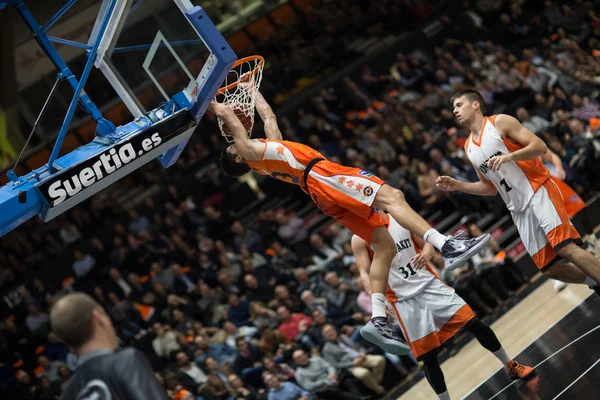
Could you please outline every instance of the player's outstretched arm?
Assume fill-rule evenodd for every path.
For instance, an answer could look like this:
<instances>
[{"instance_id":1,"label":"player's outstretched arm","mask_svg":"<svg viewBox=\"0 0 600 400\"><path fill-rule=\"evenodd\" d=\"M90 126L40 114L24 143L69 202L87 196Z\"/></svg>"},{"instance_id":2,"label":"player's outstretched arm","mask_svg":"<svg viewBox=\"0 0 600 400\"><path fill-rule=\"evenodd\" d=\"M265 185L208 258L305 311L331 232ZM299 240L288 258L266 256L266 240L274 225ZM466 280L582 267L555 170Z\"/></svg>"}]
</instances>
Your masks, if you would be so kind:
<instances>
[{"instance_id":1,"label":"player's outstretched arm","mask_svg":"<svg viewBox=\"0 0 600 400\"><path fill-rule=\"evenodd\" d=\"M514 161L533 160L545 154L548 150L546 144L532 132L526 128L514 117L504 114L499 114L495 120L495 125L499 132L508 140L521 146L521 148L507 154L491 158L487 163L490 170L494 171L498 171L503 163Z\"/></svg>"},{"instance_id":2,"label":"player's outstretched arm","mask_svg":"<svg viewBox=\"0 0 600 400\"><path fill-rule=\"evenodd\" d=\"M359 270L361 280L365 289L366 293L370 296L372 293L370 282L370 275L371 259L367 247L367 243L357 235L353 235L351 242L351 247L356 260L356 263Z\"/></svg>"},{"instance_id":3,"label":"player's outstretched arm","mask_svg":"<svg viewBox=\"0 0 600 400\"><path fill-rule=\"evenodd\" d=\"M246 129L230 107L224 104L213 102L210 107L217 117L222 120L227 127L233 139L239 155L245 159L252 162L260 161L264 150L264 143L259 143L250 139L248 136Z\"/></svg>"},{"instance_id":4,"label":"player's outstretched arm","mask_svg":"<svg viewBox=\"0 0 600 400\"><path fill-rule=\"evenodd\" d=\"M475 195L484 196L496 196L497 190L493 184L487 179L476 169L477 174L480 180L479 182L468 182L460 181L448 176L441 176L437 178L436 183L437 187L445 191L459 191Z\"/></svg>"},{"instance_id":5,"label":"player's outstretched arm","mask_svg":"<svg viewBox=\"0 0 600 400\"><path fill-rule=\"evenodd\" d=\"M283 140L282 134L278 126L277 118L268 102L264 98L260 91L257 91L256 95L255 104L256 109L258 113L264 124L265 135L267 139L274 140Z\"/></svg>"}]
</instances>

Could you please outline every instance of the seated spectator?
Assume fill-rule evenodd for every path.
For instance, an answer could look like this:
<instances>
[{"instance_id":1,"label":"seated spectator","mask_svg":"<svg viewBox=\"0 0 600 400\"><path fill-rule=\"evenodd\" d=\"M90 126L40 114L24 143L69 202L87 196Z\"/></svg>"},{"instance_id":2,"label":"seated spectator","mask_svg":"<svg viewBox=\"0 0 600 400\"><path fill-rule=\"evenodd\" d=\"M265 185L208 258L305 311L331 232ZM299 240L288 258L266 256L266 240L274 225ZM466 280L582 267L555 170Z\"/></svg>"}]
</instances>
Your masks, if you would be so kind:
<instances>
[{"instance_id":1,"label":"seated spectator","mask_svg":"<svg viewBox=\"0 0 600 400\"><path fill-rule=\"evenodd\" d=\"M253 230L244 227L239 220L235 220L231 226L231 231L234 235L233 242L235 247L238 251L244 246L248 249L252 251L258 251L262 250L262 237L258 233Z\"/></svg>"},{"instance_id":2,"label":"seated spectator","mask_svg":"<svg viewBox=\"0 0 600 400\"><path fill-rule=\"evenodd\" d=\"M214 357L208 356L201 363L203 370L207 373L210 379L210 375L216 375L226 386L228 383L227 378L225 374L221 370L220 366L218 362Z\"/></svg>"},{"instance_id":3,"label":"seated spectator","mask_svg":"<svg viewBox=\"0 0 600 400\"><path fill-rule=\"evenodd\" d=\"M297 282L298 282L297 293L301 293L306 290L310 290L314 292L319 293L321 288L321 286L317 279L311 279L306 269L304 268L298 268L294 270L294 275Z\"/></svg>"},{"instance_id":4,"label":"seated spectator","mask_svg":"<svg viewBox=\"0 0 600 400\"><path fill-rule=\"evenodd\" d=\"M252 337L258 332L257 328L249 326L237 327L233 322L225 320L222 324L223 328L217 331L211 338L211 343L222 343L226 345L232 349L237 350L236 339L239 338L244 338L248 340Z\"/></svg>"},{"instance_id":5,"label":"seated spectator","mask_svg":"<svg viewBox=\"0 0 600 400\"><path fill-rule=\"evenodd\" d=\"M322 314L327 315L327 300L324 298L315 298L311 290L304 290L301 295L301 299L305 306L303 313L307 315L311 315L314 310L319 310Z\"/></svg>"},{"instance_id":6,"label":"seated spectator","mask_svg":"<svg viewBox=\"0 0 600 400\"><path fill-rule=\"evenodd\" d=\"M336 264L343 258L343 250L336 246L327 245L319 234L315 233L310 235L310 242L313 253L313 263L322 269L329 268L335 268Z\"/></svg>"},{"instance_id":7,"label":"seated spectator","mask_svg":"<svg viewBox=\"0 0 600 400\"><path fill-rule=\"evenodd\" d=\"M237 337L236 342L237 354L232 364L232 368L235 373L241 376L243 381L247 384L256 388L260 387L261 383L261 375L263 368L261 362L263 355L258 347L249 343L244 337Z\"/></svg>"},{"instance_id":8,"label":"seated spectator","mask_svg":"<svg viewBox=\"0 0 600 400\"><path fill-rule=\"evenodd\" d=\"M28 308L29 313L25 319L25 323L29 331L36 336L44 337L47 335L49 326L49 318L47 313L40 311L38 307L34 304L30 303L27 308Z\"/></svg>"},{"instance_id":9,"label":"seated spectator","mask_svg":"<svg viewBox=\"0 0 600 400\"><path fill-rule=\"evenodd\" d=\"M117 268L111 268L109 271L109 276L112 282L107 285L107 291L111 292L115 292L121 297L129 297L133 289L129 283L123 278L120 272Z\"/></svg>"},{"instance_id":10,"label":"seated spectator","mask_svg":"<svg viewBox=\"0 0 600 400\"><path fill-rule=\"evenodd\" d=\"M344 337L339 337L334 325L328 324L322 328L323 337L327 340L322 350L322 357L333 366L337 370L338 374L344 370L350 371L352 375L362 382L366 386L380 396L386 390L381 384L385 371L386 361L384 357L380 355L367 355L364 349L360 348L357 344Z\"/></svg>"},{"instance_id":11,"label":"seated spectator","mask_svg":"<svg viewBox=\"0 0 600 400\"><path fill-rule=\"evenodd\" d=\"M329 227L327 231L327 234L331 239L333 246L338 247L344 247L342 246L347 243L351 240L353 233L346 228L341 224L337 222L333 222Z\"/></svg>"},{"instance_id":12,"label":"seated spectator","mask_svg":"<svg viewBox=\"0 0 600 400\"><path fill-rule=\"evenodd\" d=\"M96 260L89 254L85 254L80 250L75 250L74 254L73 271L76 277L80 279L84 277L91 272L96 264Z\"/></svg>"},{"instance_id":13,"label":"seated spectator","mask_svg":"<svg viewBox=\"0 0 600 400\"><path fill-rule=\"evenodd\" d=\"M292 216L288 215L282 211L279 211L275 217L279 226L277 233L280 238L288 245L292 246L307 239L308 233L304 226L304 220L296 216Z\"/></svg>"},{"instance_id":14,"label":"seated spectator","mask_svg":"<svg viewBox=\"0 0 600 400\"><path fill-rule=\"evenodd\" d=\"M198 393L202 390L202 386L207 382L207 374L195 364L191 362L187 354L183 351L178 351L175 356L176 361L179 367L178 370L178 378L184 387L194 393Z\"/></svg>"},{"instance_id":15,"label":"seated spectator","mask_svg":"<svg viewBox=\"0 0 600 400\"><path fill-rule=\"evenodd\" d=\"M308 400L310 393L291 382L285 382L281 383L276 374L268 372L263 375L265 384L268 390L268 395L267 400Z\"/></svg>"},{"instance_id":16,"label":"seated spectator","mask_svg":"<svg viewBox=\"0 0 600 400\"><path fill-rule=\"evenodd\" d=\"M234 374L228 376L228 380L231 393L236 400L258 400L259 396L257 391L250 387L246 387L240 377Z\"/></svg>"},{"instance_id":17,"label":"seated spectator","mask_svg":"<svg viewBox=\"0 0 600 400\"><path fill-rule=\"evenodd\" d=\"M278 330L282 332L289 341L299 341L305 348L310 349L315 346L310 337L306 333L312 324L312 319L304 314L297 313L291 314L287 307L282 305L278 307L277 312L279 318L281 322Z\"/></svg>"},{"instance_id":18,"label":"seated spectator","mask_svg":"<svg viewBox=\"0 0 600 400\"><path fill-rule=\"evenodd\" d=\"M220 286L225 293L235 293L241 295L245 288L240 285L234 283L231 278L230 275L225 272L219 272L218 277L218 281Z\"/></svg>"},{"instance_id":19,"label":"seated spectator","mask_svg":"<svg viewBox=\"0 0 600 400\"><path fill-rule=\"evenodd\" d=\"M66 364L60 361L50 361L47 356L41 355L37 357L39 367L36 371L36 376L41 379L43 377L47 377L52 383L58 382L60 378L58 372L60 367L66 367Z\"/></svg>"},{"instance_id":20,"label":"seated spectator","mask_svg":"<svg viewBox=\"0 0 600 400\"><path fill-rule=\"evenodd\" d=\"M146 283L142 283L139 276L136 273L132 272L128 274L128 282L130 285L132 290L129 297L134 301L140 301L147 292L148 292L149 288Z\"/></svg>"},{"instance_id":21,"label":"seated spectator","mask_svg":"<svg viewBox=\"0 0 600 400\"><path fill-rule=\"evenodd\" d=\"M517 117L523 126L539 136L550 126L550 122L541 117L536 115L530 116L528 111L522 107L516 110Z\"/></svg>"},{"instance_id":22,"label":"seated spectator","mask_svg":"<svg viewBox=\"0 0 600 400\"><path fill-rule=\"evenodd\" d=\"M174 273L173 273L172 269L167 268L163 268L160 262L153 262L150 267L151 282L159 282L163 285L165 289L169 290L173 287L175 279Z\"/></svg>"},{"instance_id":23,"label":"seated spectator","mask_svg":"<svg viewBox=\"0 0 600 400\"><path fill-rule=\"evenodd\" d=\"M129 211L128 216L130 221L128 227L129 231L137 235L140 235L140 233L147 230L150 226L150 221L145 215L140 215L133 209Z\"/></svg>"},{"instance_id":24,"label":"seated spectator","mask_svg":"<svg viewBox=\"0 0 600 400\"><path fill-rule=\"evenodd\" d=\"M269 282L259 281L256 276L247 273L244 277L244 284L246 287L246 296L249 301L260 301L266 303L274 297L274 288Z\"/></svg>"},{"instance_id":25,"label":"seated spectator","mask_svg":"<svg viewBox=\"0 0 600 400\"><path fill-rule=\"evenodd\" d=\"M233 361L236 353L235 350L223 343L211 342L207 336L203 334L199 334L194 338L195 349L194 354L196 363L204 363L208 358L212 358L219 364Z\"/></svg>"},{"instance_id":26,"label":"seated spectator","mask_svg":"<svg viewBox=\"0 0 600 400\"><path fill-rule=\"evenodd\" d=\"M274 292L275 296L275 300L277 300L277 304L286 306L291 313L301 312L303 307L301 302L297 295L291 294L287 287L283 285L276 285Z\"/></svg>"},{"instance_id":27,"label":"seated spectator","mask_svg":"<svg viewBox=\"0 0 600 400\"><path fill-rule=\"evenodd\" d=\"M277 314L272 310L268 308L262 302L254 301L250 303L250 321L252 325L262 331L263 329L268 328L274 328L278 325L277 318Z\"/></svg>"},{"instance_id":28,"label":"seated spectator","mask_svg":"<svg viewBox=\"0 0 600 400\"><path fill-rule=\"evenodd\" d=\"M184 270L179 264L172 264L170 268L175 278L174 279L173 289L176 294L181 295L189 294L195 291L198 278L193 271L190 270L186 272Z\"/></svg>"},{"instance_id":29,"label":"seated spectator","mask_svg":"<svg viewBox=\"0 0 600 400\"><path fill-rule=\"evenodd\" d=\"M230 293L228 296L228 300L229 308L227 312L227 318L239 327L249 325L250 313L249 301L246 299L240 299L238 295L234 293Z\"/></svg>"},{"instance_id":30,"label":"seated spectator","mask_svg":"<svg viewBox=\"0 0 600 400\"><path fill-rule=\"evenodd\" d=\"M175 331L169 326L158 323L155 323L153 327L154 331L156 335L152 342L152 347L155 353L160 357L164 359L168 359L171 354L175 351L179 351L180 346L177 340L177 336Z\"/></svg>"},{"instance_id":31,"label":"seated spectator","mask_svg":"<svg viewBox=\"0 0 600 400\"><path fill-rule=\"evenodd\" d=\"M283 333L280 330L268 328L263 331L259 343L259 347L262 353L269 357L274 357L278 354L280 350L282 345L290 344L291 343Z\"/></svg>"},{"instance_id":32,"label":"seated spectator","mask_svg":"<svg viewBox=\"0 0 600 400\"><path fill-rule=\"evenodd\" d=\"M264 369L263 376L267 373L275 374L280 382L284 382L289 381L294 379L295 373L294 369L284 362L276 362L273 358L269 357L263 357L263 361L262 359Z\"/></svg>"},{"instance_id":33,"label":"seated spectator","mask_svg":"<svg viewBox=\"0 0 600 400\"><path fill-rule=\"evenodd\" d=\"M339 377L335 368L326 361L320 357L314 356L309 358L304 350L296 350L293 354L293 361L296 366L296 372L295 379L300 387L317 395L317 397L342 400L347 399L354 400L362 398L360 391L354 382L346 377Z\"/></svg>"},{"instance_id":34,"label":"seated spectator","mask_svg":"<svg viewBox=\"0 0 600 400\"><path fill-rule=\"evenodd\" d=\"M271 242L271 249L273 253L270 261L273 268L280 271L289 271L296 267L298 259L297 255L288 248L283 246L278 240Z\"/></svg>"},{"instance_id":35,"label":"seated spectator","mask_svg":"<svg viewBox=\"0 0 600 400\"><path fill-rule=\"evenodd\" d=\"M326 285L323 286L323 294L327 301L328 307L332 306L341 309L347 309L355 302L357 291L353 285L351 280L347 280L343 278L339 278L338 273L331 271L325 275L325 281Z\"/></svg>"}]
</instances>

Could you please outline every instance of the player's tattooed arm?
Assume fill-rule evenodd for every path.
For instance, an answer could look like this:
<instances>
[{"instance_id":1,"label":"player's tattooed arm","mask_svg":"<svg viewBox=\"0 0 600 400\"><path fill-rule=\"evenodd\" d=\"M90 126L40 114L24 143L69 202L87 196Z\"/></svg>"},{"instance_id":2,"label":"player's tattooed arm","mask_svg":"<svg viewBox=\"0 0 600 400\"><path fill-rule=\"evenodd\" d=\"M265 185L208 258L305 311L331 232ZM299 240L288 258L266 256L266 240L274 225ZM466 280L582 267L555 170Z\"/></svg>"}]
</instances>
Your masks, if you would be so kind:
<instances>
[{"instance_id":1,"label":"player's tattooed arm","mask_svg":"<svg viewBox=\"0 0 600 400\"><path fill-rule=\"evenodd\" d=\"M370 277L371 259L368 251L367 244L365 241L356 235L353 235L351 242L351 247L356 260L356 264L359 270L361 280L367 294L370 295L372 294L370 282Z\"/></svg>"},{"instance_id":2,"label":"player's tattooed arm","mask_svg":"<svg viewBox=\"0 0 600 400\"><path fill-rule=\"evenodd\" d=\"M495 126L504 138L510 142L520 145L522 148L509 153L491 158L487 163L489 169L493 171L498 171L501 165L507 162L515 161L532 160L544 155L548 150L546 144L532 132L526 128L514 117L504 114L499 114L495 120Z\"/></svg>"}]
</instances>

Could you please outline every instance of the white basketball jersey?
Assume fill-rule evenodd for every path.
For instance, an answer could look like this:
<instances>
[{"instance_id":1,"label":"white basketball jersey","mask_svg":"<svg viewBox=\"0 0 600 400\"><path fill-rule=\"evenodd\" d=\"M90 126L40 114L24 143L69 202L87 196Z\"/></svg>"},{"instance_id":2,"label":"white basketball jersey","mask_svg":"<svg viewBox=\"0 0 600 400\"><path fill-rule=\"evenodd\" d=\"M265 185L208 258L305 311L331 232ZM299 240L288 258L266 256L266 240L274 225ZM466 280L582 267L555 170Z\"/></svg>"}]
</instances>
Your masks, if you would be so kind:
<instances>
[{"instance_id":1,"label":"white basketball jersey","mask_svg":"<svg viewBox=\"0 0 600 400\"><path fill-rule=\"evenodd\" d=\"M387 299L391 302L398 302L415 296L422 292L425 288L432 280L436 279L434 275L426 269L416 270L412 267L412 258L417 255L420 251L413 242L410 231L403 227L388 214L388 230L396 245L398 253L393 260L389 274Z\"/></svg>"},{"instance_id":2,"label":"white basketball jersey","mask_svg":"<svg viewBox=\"0 0 600 400\"><path fill-rule=\"evenodd\" d=\"M546 182L550 175L548 170L539 159L503 163L497 173L488 169L487 162L494 156L504 155L522 148L520 144L513 143L505 139L495 127L495 116L485 117L482 129L479 136L479 142L475 141L471 134L465 144L465 152L472 163L486 178L492 182L506 204L509 210L518 212L525 210L536 191Z\"/></svg>"}]
</instances>

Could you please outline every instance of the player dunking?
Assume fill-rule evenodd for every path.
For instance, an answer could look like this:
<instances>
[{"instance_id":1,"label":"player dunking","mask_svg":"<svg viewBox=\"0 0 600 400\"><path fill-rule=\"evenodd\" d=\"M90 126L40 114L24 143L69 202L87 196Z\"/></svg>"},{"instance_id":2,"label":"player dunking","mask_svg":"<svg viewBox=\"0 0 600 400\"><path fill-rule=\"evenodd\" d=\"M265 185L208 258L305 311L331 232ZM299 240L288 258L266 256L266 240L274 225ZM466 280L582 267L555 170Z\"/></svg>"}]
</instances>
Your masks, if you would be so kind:
<instances>
[{"instance_id":1,"label":"player dunking","mask_svg":"<svg viewBox=\"0 0 600 400\"><path fill-rule=\"evenodd\" d=\"M477 318L472 310L454 290L441 282L428 267L427 263L434 254L434 247L416 238L387 214L388 230L398 249L398 255L394 258L389 275L389 284L387 292L387 299L400 326L411 347L413 354L418 360L423 361L427 380L440 399L450 399L437 356L443 344L464 329L468 330L475 336L482 346L494 354L502 363L509 376L514 379L526 379L535 375L533 368L524 366L509 358L492 329ZM368 293L368 278L373 256L370 244L354 234L352 241L352 247L365 289Z\"/></svg>"},{"instance_id":2,"label":"player dunking","mask_svg":"<svg viewBox=\"0 0 600 400\"><path fill-rule=\"evenodd\" d=\"M600 261L577 245L581 240L580 235L570 221L560 190L550 176L549 171L538 158L546 153L547 148L543 141L523 126L513 117L503 114L486 117L483 99L477 91L469 89L457 93L452 97L453 111L459 124L468 127L471 133L465 144L465 152L476 169L480 182L460 182L448 176L438 177L437 184L442 190L452 191L456 190L481 196L500 194L511 214L525 247L539 269L548 277L568 283L582 283L596 289L600 279ZM562 257L571 263L557 263ZM458 267L454 265L446 268Z\"/></svg>"},{"instance_id":3,"label":"player dunking","mask_svg":"<svg viewBox=\"0 0 600 400\"><path fill-rule=\"evenodd\" d=\"M252 170L289 183L297 184L308 194L322 212L338 220L352 232L370 242L375 252L370 277L372 292L373 315L369 323L360 330L365 339L382 347L385 351L395 354L406 354L411 348L390 328L385 309L385 294L389 269L396 252L396 247L386 228L386 223L374 209L380 209L389 212L400 224L438 249L448 265L460 264L469 259L489 242L490 236L486 235L470 240L444 236L434 229L408 205L402 192L387 185L379 178L359 169L347 167L328 161L319 152L305 145L283 140L274 113L261 94L256 95L256 109L264 123L264 129L267 140L249 138L245 128L231 108L219 103L212 103L211 108L224 123L234 140L234 144L225 149L221 155L221 165L223 172L231 176L241 176Z\"/></svg>"}]
</instances>

